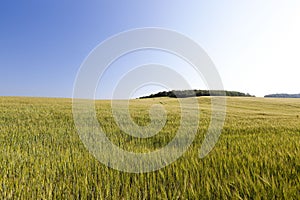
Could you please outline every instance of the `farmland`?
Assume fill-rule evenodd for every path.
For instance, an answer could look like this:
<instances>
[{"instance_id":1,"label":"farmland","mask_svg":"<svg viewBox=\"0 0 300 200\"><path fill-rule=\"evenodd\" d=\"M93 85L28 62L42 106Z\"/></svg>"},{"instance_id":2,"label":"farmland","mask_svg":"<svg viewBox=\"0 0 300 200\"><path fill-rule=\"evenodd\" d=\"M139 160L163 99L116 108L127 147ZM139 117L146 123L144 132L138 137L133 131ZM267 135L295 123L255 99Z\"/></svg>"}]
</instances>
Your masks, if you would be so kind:
<instances>
[{"instance_id":1,"label":"farmland","mask_svg":"<svg viewBox=\"0 0 300 200\"><path fill-rule=\"evenodd\" d=\"M297 199L300 195L300 99L270 99L246 97L227 97L227 114L222 134L218 142L209 155L202 159L199 158L199 151L210 121L210 97L198 97L200 105L200 124L196 138L187 151L175 162L160 170L148 173L136 174L122 172L109 168L95 159L84 146L77 133L73 120L71 99L45 98L0 97L0 199L7 199L105 199L278 199ZM100 124L107 133L107 137L115 144L128 151L141 152L153 151L166 145L174 136L180 124L180 110L176 99L167 98L131 100L130 104L131 116L138 125L146 125L150 120L148 112L150 106L154 104L160 104L164 106L167 112L167 123L160 133L151 138L143 139L138 139L121 132L113 119L110 109L110 101L101 100L96 102L97 116Z\"/></svg>"}]
</instances>

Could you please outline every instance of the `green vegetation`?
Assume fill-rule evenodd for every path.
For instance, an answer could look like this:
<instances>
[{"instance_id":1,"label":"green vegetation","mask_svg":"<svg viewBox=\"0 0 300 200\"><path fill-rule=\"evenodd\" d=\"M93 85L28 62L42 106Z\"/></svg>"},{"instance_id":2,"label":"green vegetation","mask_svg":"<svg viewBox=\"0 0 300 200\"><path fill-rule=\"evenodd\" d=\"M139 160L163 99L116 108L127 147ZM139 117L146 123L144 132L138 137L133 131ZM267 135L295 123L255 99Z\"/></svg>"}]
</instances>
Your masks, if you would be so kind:
<instances>
[{"instance_id":1,"label":"green vegetation","mask_svg":"<svg viewBox=\"0 0 300 200\"><path fill-rule=\"evenodd\" d=\"M204 96L222 96L241 97L255 97L248 93L246 94L241 92L233 91L214 90L173 90L171 91L166 91L160 92L146 96L140 97L140 99L149 98L166 97L177 98L175 97L180 98L195 97L195 96L199 97Z\"/></svg>"},{"instance_id":2,"label":"green vegetation","mask_svg":"<svg viewBox=\"0 0 300 200\"><path fill-rule=\"evenodd\" d=\"M300 94L290 94L282 93L280 94L273 94L265 95L265 97L268 97L271 98L269 97L274 98L300 98Z\"/></svg>"},{"instance_id":3,"label":"green vegetation","mask_svg":"<svg viewBox=\"0 0 300 200\"><path fill-rule=\"evenodd\" d=\"M158 171L142 174L133 174L120 172L109 168L99 162L85 149L76 132L72 117L72 105L70 99L22 98L1 97L0 102L0 199L7 199L94 199L227 199L298 199L300 194L300 101L296 99L228 98L227 103L227 116L223 132L217 144L211 153L203 159L199 159L199 150L210 121L210 97L203 97L199 98L201 109L201 119L197 137L186 153L174 163ZM99 101L96 106L100 123L108 133L108 137L116 144L123 148L141 152L157 149L165 145L174 135L179 124L180 114L177 100L173 98L155 98L151 99L132 100L130 106L134 120L139 124L144 125L149 122L148 108L154 103L163 105L167 111L168 120L166 125L158 135L148 139L136 139L120 131L114 122L111 114L109 101Z\"/></svg>"}]
</instances>

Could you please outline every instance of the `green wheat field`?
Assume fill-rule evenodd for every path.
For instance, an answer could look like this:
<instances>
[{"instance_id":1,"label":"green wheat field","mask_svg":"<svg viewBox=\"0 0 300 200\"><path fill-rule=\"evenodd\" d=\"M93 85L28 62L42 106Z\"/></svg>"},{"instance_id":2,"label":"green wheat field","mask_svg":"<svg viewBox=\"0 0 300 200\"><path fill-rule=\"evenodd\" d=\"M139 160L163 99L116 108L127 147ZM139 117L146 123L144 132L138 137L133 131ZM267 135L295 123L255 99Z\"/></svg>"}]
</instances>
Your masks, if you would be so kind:
<instances>
[{"instance_id":1,"label":"green wheat field","mask_svg":"<svg viewBox=\"0 0 300 200\"><path fill-rule=\"evenodd\" d=\"M72 99L4 97L0 97L0 199L300 199L300 99L280 99L227 97L227 114L223 130L218 142L209 155L202 159L199 158L199 151L210 121L210 97L199 97L200 109L200 124L196 138L187 151L177 161L158 171L140 174L125 173L109 168L95 159L84 146L77 134L72 115ZM138 125L146 125L150 122L149 111L150 106L154 104L160 104L164 106L167 112L167 121L165 127L155 136L147 139L135 138L121 131L116 124L110 110L110 101L97 101L96 105L98 120L112 142L126 150L136 152L147 152L162 148L173 138L180 124L180 110L177 100L172 98L156 98L150 99L131 100L130 105L131 116Z\"/></svg>"}]
</instances>

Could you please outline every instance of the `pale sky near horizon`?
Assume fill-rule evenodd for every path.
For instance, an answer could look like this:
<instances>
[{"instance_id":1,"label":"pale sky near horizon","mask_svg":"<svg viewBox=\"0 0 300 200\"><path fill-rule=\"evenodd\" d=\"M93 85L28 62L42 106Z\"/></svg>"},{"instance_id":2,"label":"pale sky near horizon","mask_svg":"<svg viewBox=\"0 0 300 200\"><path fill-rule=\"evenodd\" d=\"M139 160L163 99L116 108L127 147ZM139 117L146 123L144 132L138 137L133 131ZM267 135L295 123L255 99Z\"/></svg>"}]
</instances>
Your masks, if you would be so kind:
<instances>
[{"instance_id":1,"label":"pale sky near horizon","mask_svg":"<svg viewBox=\"0 0 300 200\"><path fill-rule=\"evenodd\" d=\"M197 42L207 53L216 65L222 80L225 89L238 91L260 96L272 93L300 93L299 84L300 86L300 1L294 0L269 0L261 1L257 0L237 1L233 0L193 1L166 1L152 0L140 1L136 0L120 1L43 1L33 0L16 2L5 0L0 2L0 96L32 96L55 97L72 97L73 85L80 66L91 50L107 38L126 30L147 27L159 27L173 30L183 34ZM100 98L110 98L112 85L110 81L116 80L122 71L121 65L139 64L143 62L149 62L154 59L164 62L168 59L168 55L162 54L158 56L152 52L147 52L123 59L123 63L116 63L110 74L104 77ZM184 71L185 66L178 61L176 69ZM203 85L196 80L194 84L197 89L202 89ZM144 93L152 93L149 87ZM158 89L152 88L155 93ZM139 95L143 94L142 89Z\"/></svg>"}]
</instances>

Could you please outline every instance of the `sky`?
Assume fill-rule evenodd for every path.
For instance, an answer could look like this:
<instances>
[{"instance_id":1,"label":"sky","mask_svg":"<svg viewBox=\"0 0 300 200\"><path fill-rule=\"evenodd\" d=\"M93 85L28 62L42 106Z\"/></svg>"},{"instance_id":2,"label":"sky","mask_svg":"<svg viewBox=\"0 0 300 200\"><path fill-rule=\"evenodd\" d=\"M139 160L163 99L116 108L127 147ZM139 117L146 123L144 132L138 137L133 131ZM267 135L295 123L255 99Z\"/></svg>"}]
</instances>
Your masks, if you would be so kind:
<instances>
[{"instance_id":1,"label":"sky","mask_svg":"<svg viewBox=\"0 0 300 200\"><path fill-rule=\"evenodd\" d=\"M234 90L261 96L272 93L300 93L300 75L300 0L251 0L239 1L235 0L189 1L171 0L161 1L157 0L95 1L48 0L40 1L36 0L18 1L3 0L0 4L0 96L72 97L74 83L80 66L94 48L109 37L127 30L146 27L155 27L173 30L185 35L195 41L205 50L216 66L226 90ZM129 69L139 64L153 62L165 63L172 68L184 74L189 66L185 63L163 52L145 51L124 57L112 64L106 75L101 79L96 96L100 98L111 98L113 89L119 77ZM195 89L202 89L206 87L203 81L194 79L187 72L186 77L191 79L192 84ZM135 96L157 92L163 88L148 87L141 89Z\"/></svg>"}]
</instances>

